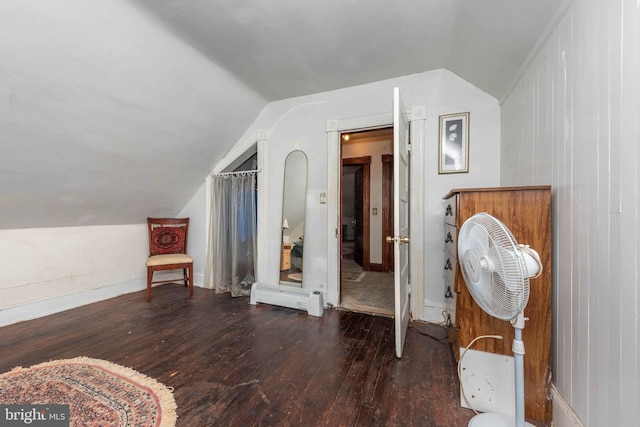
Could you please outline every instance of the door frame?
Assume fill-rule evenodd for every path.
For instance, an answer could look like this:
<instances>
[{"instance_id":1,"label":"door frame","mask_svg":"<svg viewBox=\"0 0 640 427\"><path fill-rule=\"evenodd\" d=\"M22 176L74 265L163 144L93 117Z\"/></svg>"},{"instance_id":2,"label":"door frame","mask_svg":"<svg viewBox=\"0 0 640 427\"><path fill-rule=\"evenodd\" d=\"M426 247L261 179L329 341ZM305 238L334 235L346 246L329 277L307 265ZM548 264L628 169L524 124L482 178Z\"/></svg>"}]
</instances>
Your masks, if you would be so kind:
<instances>
[{"instance_id":1,"label":"door frame","mask_svg":"<svg viewBox=\"0 0 640 427\"><path fill-rule=\"evenodd\" d=\"M327 139L327 281L327 304L336 307L340 305L340 268L341 264L340 219L340 196L341 148L340 134L393 126L393 111L384 113L352 118L327 120L325 128ZM413 225L410 231L410 273L412 282L416 285L411 288L411 311L414 319L426 319L424 300L424 273L425 257L424 239L425 207L420 201L425 199L425 184L427 164L426 151L426 106L415 106L407 109L411 131L410 180L410 199L414 201L410 206L410 220ZM393 101L392 91L389 98L391 106Z\"/></svg>"}]
</instances>

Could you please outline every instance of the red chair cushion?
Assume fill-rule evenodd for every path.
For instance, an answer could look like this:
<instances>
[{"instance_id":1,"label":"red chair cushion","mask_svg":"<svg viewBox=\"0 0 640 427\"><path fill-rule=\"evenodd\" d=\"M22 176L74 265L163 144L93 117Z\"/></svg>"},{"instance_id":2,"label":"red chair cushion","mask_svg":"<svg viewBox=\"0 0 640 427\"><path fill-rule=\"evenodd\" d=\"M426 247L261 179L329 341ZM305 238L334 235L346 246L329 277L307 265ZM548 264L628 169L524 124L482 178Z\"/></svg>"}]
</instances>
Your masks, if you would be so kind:
<instances>
[{"instance_id":1,"label":"red chair cushion","mask_svg":"<svg viewBox=\"0 0 640 427\"><path fill-rule=\"evenodd\" d=\"M186 231L185 227L157 227L151 231L150 256L168 254L185 253L185 243Z\"/></svg>"}]
</instances>

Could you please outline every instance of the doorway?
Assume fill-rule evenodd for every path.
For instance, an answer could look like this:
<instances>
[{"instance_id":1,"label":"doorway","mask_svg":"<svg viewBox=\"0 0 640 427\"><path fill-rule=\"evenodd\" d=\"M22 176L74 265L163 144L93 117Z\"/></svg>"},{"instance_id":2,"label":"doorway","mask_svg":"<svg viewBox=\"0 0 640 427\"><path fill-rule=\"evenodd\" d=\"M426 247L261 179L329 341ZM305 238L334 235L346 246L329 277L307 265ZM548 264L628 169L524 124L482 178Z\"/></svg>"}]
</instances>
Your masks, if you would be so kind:
<instances>
[{"instance_id":1,"label":"doorway","mask_svg":"<svg viewBox=\"0 0 640 427\"><path fill-rule=\"evenodd\" d=\"M341 226L340 251L340 307L348 310L390 317L394 317L394 300L393 243L386 242L386 236L393 234L393 127L341 134L340 145L342 171L340 175L340 222Z\"/></svg>"}]
</instances>

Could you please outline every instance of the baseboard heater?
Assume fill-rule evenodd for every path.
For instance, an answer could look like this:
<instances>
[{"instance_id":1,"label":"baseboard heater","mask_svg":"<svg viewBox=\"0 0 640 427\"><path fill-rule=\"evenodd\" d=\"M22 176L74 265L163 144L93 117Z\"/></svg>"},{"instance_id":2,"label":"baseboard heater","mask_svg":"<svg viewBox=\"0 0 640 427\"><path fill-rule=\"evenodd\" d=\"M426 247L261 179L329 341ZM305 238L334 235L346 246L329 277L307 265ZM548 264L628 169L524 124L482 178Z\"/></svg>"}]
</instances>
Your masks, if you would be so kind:
<instances>
[{"instance_id":1,"label":"baseboard heater","mask_svg":"<svg viewBox=\"0 0 640 427\"><path fill-rule=\"evenodd\" d=\"M311 291L298 288L283 286L278 286L254 283L251 292L250 303L254 305L261 303L280 306L307 311L309 315L323 317L323 300L321 291Z\"/></svg>"}]
</instances>

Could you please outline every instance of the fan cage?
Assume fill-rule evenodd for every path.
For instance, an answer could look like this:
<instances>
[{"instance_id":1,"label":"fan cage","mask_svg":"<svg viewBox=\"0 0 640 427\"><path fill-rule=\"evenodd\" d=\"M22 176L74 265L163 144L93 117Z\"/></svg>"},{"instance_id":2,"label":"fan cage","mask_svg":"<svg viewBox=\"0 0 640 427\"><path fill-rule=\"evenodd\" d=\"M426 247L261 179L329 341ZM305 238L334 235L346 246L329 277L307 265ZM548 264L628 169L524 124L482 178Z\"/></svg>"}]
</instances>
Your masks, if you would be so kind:
<instances>
[{"instance_id":1,"label":"fan cage","mask_svg":"<svg viewBox=\"0 0 640 427\"><path fill-rule=\"evenodd\" d=\"M503 320L511 320L524 310L529 298L529 277L525 260L517 242L508 228L498 219L486 213L478 213L469 218L463 225L460 232L458 247L461 270L470 293L476 302L489 314ZM469 255L484 260L485 267L480 274L469 270L469 263L464 261Z\"/></svg>"}]
</instances>

